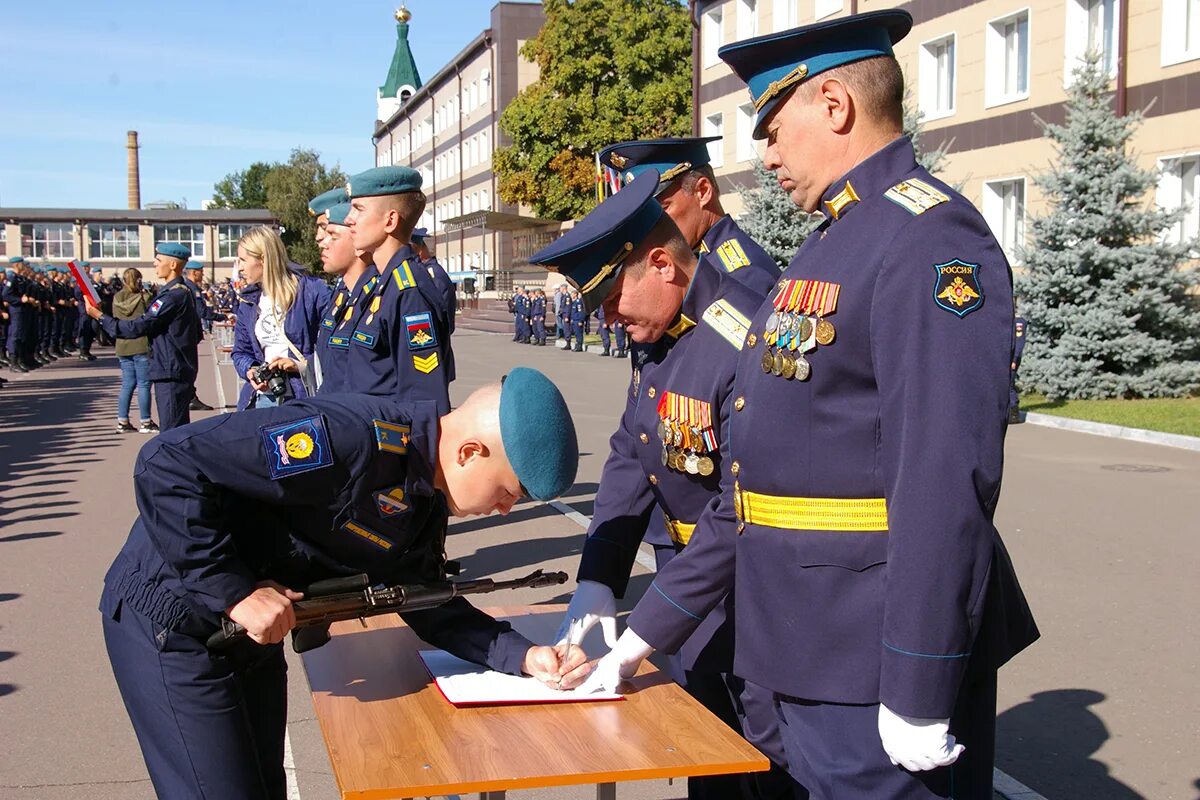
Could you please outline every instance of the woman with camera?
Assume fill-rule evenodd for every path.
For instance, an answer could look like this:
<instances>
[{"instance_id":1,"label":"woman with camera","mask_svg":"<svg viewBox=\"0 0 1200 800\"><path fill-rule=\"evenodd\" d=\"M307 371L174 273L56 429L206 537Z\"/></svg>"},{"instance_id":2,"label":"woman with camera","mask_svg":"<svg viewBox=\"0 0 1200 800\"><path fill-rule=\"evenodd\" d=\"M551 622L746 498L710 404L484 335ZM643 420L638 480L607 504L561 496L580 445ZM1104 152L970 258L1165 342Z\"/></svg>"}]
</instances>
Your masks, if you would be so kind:
<instances>
[{"instance_id":1,"label":"woman with camera","mask_svg":"<svg viewBox=\"0 0 1200 800\"><path fill-rule=\"evenodd\" d=\"M272 228L260 226L247 231L238 242L238 264L245 285L241 292L236 313L235 336L232 358L237 373L246 380L239 397L238 409L270 407L280 405L290 399L309 396L315 393L312 372L312 359L321 319L330 298L330 289L323 280L307 273L303 267L288 262L285 248L279 234Z\"/></svg>"}]
</instances>

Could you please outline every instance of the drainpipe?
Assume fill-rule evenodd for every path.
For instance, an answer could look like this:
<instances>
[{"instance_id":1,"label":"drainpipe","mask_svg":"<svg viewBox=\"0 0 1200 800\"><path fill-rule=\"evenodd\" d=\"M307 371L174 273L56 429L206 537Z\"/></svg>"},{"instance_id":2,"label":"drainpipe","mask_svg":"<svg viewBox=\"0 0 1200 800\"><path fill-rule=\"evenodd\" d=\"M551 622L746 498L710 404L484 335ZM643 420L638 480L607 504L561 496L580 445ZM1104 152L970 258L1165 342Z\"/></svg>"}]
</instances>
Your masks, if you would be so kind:
<instances>
[{"instance_id":1,"label":"drainpipe","mask_svg":"<svg viewBox=\"0 0 1200 800\"><path fill-rule=\"evenodd\" d=\"M692 136L699 136L700 126L699 121L700 105L699 101L700 79L700 29L697 17L698 11L697 0L688 0L689 12L689 20L691 27L692 72Z\"/></svg>"},{"instance_id":2,"label":"drainpipe","mask_svg":"<svg viewBox=\"0 0 1200 800\"><path fill-rule=\"evenodd\" d=\"M1124 116L1127 112L1127 64L1128 42L1128 21L1129 17L1127 0L1123 0L1117 3L1119 11L1117 52L1116 99L1116 116Z\"/></svg>"}]
</instances>

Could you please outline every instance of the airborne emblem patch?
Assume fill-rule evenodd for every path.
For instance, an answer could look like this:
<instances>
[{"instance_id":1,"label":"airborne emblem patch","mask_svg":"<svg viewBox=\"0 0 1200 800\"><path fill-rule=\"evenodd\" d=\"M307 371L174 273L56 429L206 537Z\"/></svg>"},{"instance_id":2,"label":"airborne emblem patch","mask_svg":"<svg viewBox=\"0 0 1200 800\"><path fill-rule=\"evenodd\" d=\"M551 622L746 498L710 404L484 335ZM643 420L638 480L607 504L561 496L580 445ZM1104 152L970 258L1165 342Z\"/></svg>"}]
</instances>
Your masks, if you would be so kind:
<instances>
[{"instance_id":1,"label":"airborne emblem patch","mask_svg":"<svg viewBox=\"0 0 1200 800\"><path fill-rule=\"evenodd\" d=\"M333 465L333 458L322 416L314 415L300 420L263 427L259 430L272 481L289 476Z\"/></svg>"},{"instance_id":2,"label":"airborne emblem patch","mask_svg":"<svg viewBox=\"0 0 1200 800\"><path fill-rule=\"evenodd\" d=\"M946 263L933 265L936 276L933 295L936 305L962 318L983 305L983 292L979 278L980 265L954 259Z\"/></svg>"},{"instance_id":3,"label":"airborne emblem patch","mask_svg":"<svg viewBox=\"0 0 1200 800\"><path fill-rule=\"evenodd\" d=\"M409 350L416 350L426 349L437 345L436 333L433 328L431 314L426 312L416 314L406 315L404 321Z\"/></svg>"}]
</instances>

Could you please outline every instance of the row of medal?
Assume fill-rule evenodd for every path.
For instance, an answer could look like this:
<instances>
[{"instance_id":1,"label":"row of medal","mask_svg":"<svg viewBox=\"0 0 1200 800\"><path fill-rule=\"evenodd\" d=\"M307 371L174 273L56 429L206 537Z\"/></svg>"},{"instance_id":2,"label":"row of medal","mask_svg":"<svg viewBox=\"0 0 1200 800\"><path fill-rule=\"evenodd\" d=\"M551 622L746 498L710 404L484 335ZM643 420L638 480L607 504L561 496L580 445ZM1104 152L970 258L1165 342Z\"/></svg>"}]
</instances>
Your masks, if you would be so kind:
<instances>
[{"instance_id":1,"label":"row of medal","mask_svg":"<svg viewBox=\"0 0 1200 800\"><path fill-rule=\"evenodd\" d=\"M707 477L713 473L715 466L711 454L717 451L718 445L711 421L711 409L709 403L666 391L661 398L658 407L659 422L657 432L662 445L661 464L679 472Z\"/></svg>"},{"instance_id":2,"label":"row of medal","mask_svg":"<svg viewBox=\"0 0 1200 800\"><path fill-rule=\"evenodd\" d=\"M774 309L766 321L763 335L764 349L761 365L764 372L789 380L805 381L811 376L811 366L804 354L811 352L819 345L826 346L833 343L837 329L824 317L835 312L841 285L824 281L798 280L783 280L773 302Z\"/></svg>"}]
</instances>

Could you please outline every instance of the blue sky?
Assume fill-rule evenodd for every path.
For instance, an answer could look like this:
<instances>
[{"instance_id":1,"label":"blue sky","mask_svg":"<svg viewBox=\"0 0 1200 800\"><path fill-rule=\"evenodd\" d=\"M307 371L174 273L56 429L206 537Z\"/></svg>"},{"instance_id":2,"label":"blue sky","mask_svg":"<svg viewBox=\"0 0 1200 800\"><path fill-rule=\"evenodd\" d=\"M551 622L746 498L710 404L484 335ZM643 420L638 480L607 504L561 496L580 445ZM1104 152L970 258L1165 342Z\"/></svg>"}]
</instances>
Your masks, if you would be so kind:
<instances>
[{"instance_id":1,"label":"blue sky","mask_svg":"<svg viewBox=\"0 0 1200 800\"><path fill-rule=\"evenodd\" d=\"M105 1L45 0L8 6L0 38L0 207L124 208L126 201L125 131L140 132L142 202L186 199L189 208L199 208L217 180L256 161L284 160L294 146L318 149L324 162L354 172L374 165L370 141L375 113L375 91L385 78L396 40L394 4L380 0L203 0L111 0ZM494 0L408 0L413 15L409 39L423 80L428 78L489 24Z\"/></svg>"}]
</instances>

